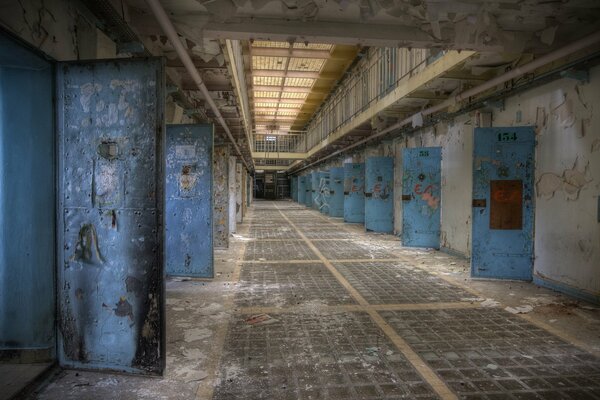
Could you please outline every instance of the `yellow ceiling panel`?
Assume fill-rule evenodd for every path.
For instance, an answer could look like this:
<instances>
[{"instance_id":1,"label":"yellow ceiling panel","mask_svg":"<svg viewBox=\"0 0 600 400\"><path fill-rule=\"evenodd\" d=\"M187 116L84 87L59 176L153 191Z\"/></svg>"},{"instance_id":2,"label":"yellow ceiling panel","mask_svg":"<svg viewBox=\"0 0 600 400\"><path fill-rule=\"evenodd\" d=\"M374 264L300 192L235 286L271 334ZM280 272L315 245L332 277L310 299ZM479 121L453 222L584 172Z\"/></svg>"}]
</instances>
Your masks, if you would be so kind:
<instances>
[{"instance_id":1,"label":"yellow ceiling panel","mask_svg":"<svg viewBox=\"0 0 600 400\"><path fill-rule=\"evenodd\" d=\"M275 116L276 112L274 111L254 111L255 115L260 116Z\"/></svg>"},{"instance_id":2,"label":"yellow ceiling panel","mask_svg":"<svg viewBox=\"0 0 600 400\"><path fill-rule=\"evenodd\" d=\"M256 102L258 103L254 103L255 107L262 108L275 108L279 105L277 104L279 103Z\"/></svg>"},{"instance_id":3,"label":"yellow ceiling panel","mask_svg":"<svg viewBox=\"0 0 600 400\"><path fill-rule=\"evenodd\" d=\"M290 59L288 70L293 71L300 71L319 72L322 68L325 62L325 59L305 58L294 58L296 57Z\"/></svg>"},{"instance_id":4,"label":"yellow ceiling panel","mask_svg":"<svg viewBox=\"0 0 600 400\"><path fill-rule=\"evenodd\" d=\"M279 98L280 92L276 91L255 91L254 93L254 97L259 98Z\"/></svg>"},{"instance_id":5,"label":"yellow ceiling panel","mask_svg":"<svg viewBox=\"0 0 600 400\"><path fill-rule=\"evenodd\" d=\"M278 116L294 116L298 115L298 111L280 110L277 113Z\"/></svg>"},{"instance_id":6,"label":"yellow ceiling panel","mask_svg":"<svg viewBox=\"0 0 600 400\"><path fill-rule=\"evenodd\" d=\"M281 98L298 99L304 99L307 97L308 93L292 92L284 92L281 94Z\"/></svg>"},{"instance_id":7,"label":"yellow ceiling panel","mask_svg":"<svg viewBox=\"0 0 600 400\"><path fill-rule=\"evenodd\" d=\"M285 86L292 87L312 87L315 81L315 79L309 78L289 78L289 77L285 79Z\"/></svg>"},{"instance_id":8,"label":"yellow ceiling panel","mask_svg":"<svg viewBox=\"0 0 600 400\"><path fill-rule=\"evenodd\" d=\"M280 103L278 104L279 108L284 108L288 109L301 108L302 106L302 104L296 103Z\"/></svg>"},{"instance_id":9,"label":"yellow ceiling panel","mask_svg":"<svg viewBox=\"0 0 600 400\"><path fill-rule=\"evenodd\" d=\"M253 76L253 81L254 85L278 86L282 86L283 78L279 77L269 77L257 76Z\"/></svg>"},{"instance_id":10,"label":"yellow ceiling panel","mask_svg":"<svg viewBox=\"0 0 600 400\"><path fill-rule=\"evenodd\" d=\"M252 66L253 70L285 70L286 65L287 61L287 57L282 57L260 56L252 56Z\"/></svg>"}]
</instances>

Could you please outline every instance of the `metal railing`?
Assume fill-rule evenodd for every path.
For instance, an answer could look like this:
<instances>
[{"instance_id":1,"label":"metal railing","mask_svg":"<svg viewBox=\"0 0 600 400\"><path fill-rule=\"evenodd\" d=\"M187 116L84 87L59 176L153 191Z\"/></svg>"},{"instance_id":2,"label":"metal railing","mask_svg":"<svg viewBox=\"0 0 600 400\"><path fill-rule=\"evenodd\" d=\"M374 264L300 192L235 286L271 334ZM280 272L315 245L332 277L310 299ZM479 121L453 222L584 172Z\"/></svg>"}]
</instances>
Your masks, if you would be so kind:
<instances>
[{"instance_id":1,"label":"metal railing","mask_svg":"<svg viewBox=\"0 0 600 400\"><path fill-rule=\"evenodd\" d=\"M426 49L386 48L371 48L366 55L353 69L350 76L343 81L312 119L307 128L306 150L311 149L332 134L354 119L357 115L366 110L393 90L404 80L423 71L429 63L434 60L430 56L430 51Z\"/></svg>"},{"instance_id":2,"label":"metal railing","mask_svg":"<svg viewBox=\"0 0 600 400\"><path fill-rule=\"evenodd\" d=\"M303 133L294 133L282 134L254 133L253 138L252 148L254 152L278 153L293 152L306 152L306 135Z\"/></svg>"}]
</instances>

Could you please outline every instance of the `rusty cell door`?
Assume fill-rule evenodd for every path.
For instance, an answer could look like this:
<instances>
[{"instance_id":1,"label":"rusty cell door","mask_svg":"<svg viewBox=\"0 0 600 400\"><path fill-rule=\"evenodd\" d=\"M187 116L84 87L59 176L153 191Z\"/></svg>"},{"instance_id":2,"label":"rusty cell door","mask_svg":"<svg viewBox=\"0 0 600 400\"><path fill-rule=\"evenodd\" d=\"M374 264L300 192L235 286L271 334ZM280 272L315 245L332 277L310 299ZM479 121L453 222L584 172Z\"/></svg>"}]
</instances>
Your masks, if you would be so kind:
<instances>
[{"instance_id":1,"label":"rusty cell door","mask_svg":"<svg viewBox=\"0 0 600 400\"><path fill-rule=\"evenodd\" d=\"M213 126L209 124L180 124L167 126L166 153L166 233L165 246L167 275L206 278L213 278L213 199L212 192L213 176Z\"/></svg>"},{"instance_id":2,"label":"rusty cell door","mask_svg":"<svg viewBox=\"0 0 600 400\"><path fill-rule=\"evenodd\" d=\"M61 63L57 64L58 196L58 264L57 270L58 322L58 358L62 366L89 369L104 369L154 375L162 374L165 362L164 321L163 243L164 172L163 163L164 133L163 101L165 97L164 67L162 59L149 59Z\"/></svg>"},{"instance_id":3,"label":"rusty cell door","mask_svg":"<svg viewBox=\"0 0 600 400\"><path fill-rule=\"evenodd\" d=\"M474 277L532 280L533 257L534 202L533 201L535 133L532 127L508 127L506 128L476 128L474 133L473 186L472 212L473 218L473 237L471 271Z\"/></svg>"},{"instance_id":4,"label":"rusty cell door","mask_svg":"<svg viewBox=\"0 0 600 400\"><path fill-rule=\"evenodd\" d=\"M425 147L423 148L411 148L403 149L402 222L402 245L409 247L426 247L440 249L440 228L441 222L440 218L441 198L441 147Z\"/></svg>"}]
</instances>

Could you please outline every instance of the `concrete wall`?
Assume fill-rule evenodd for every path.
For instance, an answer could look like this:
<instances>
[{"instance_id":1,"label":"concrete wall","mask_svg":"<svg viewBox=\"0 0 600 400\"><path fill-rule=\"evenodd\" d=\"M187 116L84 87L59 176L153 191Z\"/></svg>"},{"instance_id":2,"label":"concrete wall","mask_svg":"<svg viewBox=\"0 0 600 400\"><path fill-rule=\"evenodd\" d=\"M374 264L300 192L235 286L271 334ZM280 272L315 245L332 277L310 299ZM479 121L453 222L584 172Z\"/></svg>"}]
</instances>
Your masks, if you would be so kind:
<instances>
[{"instance_id":1,"label":"concrete wall","mask_svg":"<svg viewBox=\"0 0 600 400\"><path fill-rule=\"evenodd\" d=\"M213 242L215 248L228 248L229 244L229 184L228 177L229 157L230 151L228 145L218 145L214 147L213 164L213 205L214 209L213 218Z\"/></svg>"}]
</instances>

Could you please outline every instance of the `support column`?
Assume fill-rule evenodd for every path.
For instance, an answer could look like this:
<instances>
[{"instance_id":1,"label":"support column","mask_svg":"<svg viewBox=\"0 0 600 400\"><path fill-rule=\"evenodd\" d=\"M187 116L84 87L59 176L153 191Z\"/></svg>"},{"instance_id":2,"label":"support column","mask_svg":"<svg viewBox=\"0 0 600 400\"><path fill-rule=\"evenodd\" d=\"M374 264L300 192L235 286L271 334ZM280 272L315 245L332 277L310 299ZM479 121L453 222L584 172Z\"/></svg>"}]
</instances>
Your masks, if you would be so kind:
<instances>
[{"instance_id":1,"label":"support column","mask_svg":"<svg viewBox=\"0 0 600 400\"><path fill-rule=\"evenodd\" d=\"M228 171L230 150L228 145L218 145L214 147L213 170L213 242L215 248L229 248L229 219L228 215L229 209L229 196Z\"/></svg>"}]
</instances>

